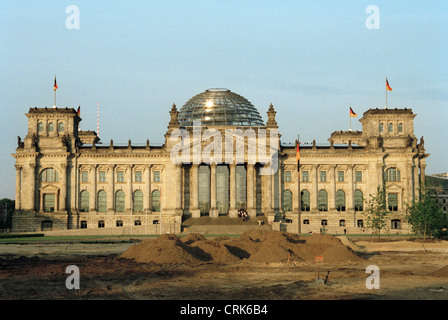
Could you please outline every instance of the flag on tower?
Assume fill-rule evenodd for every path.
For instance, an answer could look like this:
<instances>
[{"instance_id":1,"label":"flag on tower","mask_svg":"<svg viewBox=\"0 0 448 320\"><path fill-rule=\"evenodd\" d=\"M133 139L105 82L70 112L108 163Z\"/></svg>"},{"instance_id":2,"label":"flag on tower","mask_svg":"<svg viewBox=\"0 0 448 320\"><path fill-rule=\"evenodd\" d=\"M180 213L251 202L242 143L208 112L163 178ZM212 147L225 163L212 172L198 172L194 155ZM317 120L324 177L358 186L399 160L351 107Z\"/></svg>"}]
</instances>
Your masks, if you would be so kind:
<instances>
[{"instance_id":1,"label":"flag on tower","mask_svg":"<svg viewBox=\"0 0 448 320\"><path fill-rule=\"evenodd\" d=\"M77 115L80 116L80 105L77 110Z\"/></svg>"},{"instance_id":2,"label":"flag on tower","mask_svg":"<svg viewBox=\"0 0 448 320\"><path fill-rule=\"evenodd\" d=\"M392 91L392 89L389 84L387 78L386 79L386 90L388 91Z\"/></svg>"},{"instance_id":3,"label":"flag on tower","mask_svg":"<svg viewBox=\"0 0 448 320\"><path fill-rule=\"evenodd\" d=\"M353 111L351 107L350 108L350 117L357 117L357 114Z\"/></svg>"},{"instance_id":4,"label":"flag on tower","mask_svg":"<svg viewBox=\"0 0 448 320\"><path fill-rule=\"evenodd\" d=\"M56 79L56 75L54 81L54 90L55 92L58 88Z\"/></svg>"},{"instance_id":5,"label":"flag on tower","mask_svg":"<svg viewBox=\"0 0 448 320\"><path fill-rule=\"evenodd\" d=\"M299 142L297 141L296 153L297 167L297 171L299 171L300 161L300 151Z\"/></svg>"}]
</instances>

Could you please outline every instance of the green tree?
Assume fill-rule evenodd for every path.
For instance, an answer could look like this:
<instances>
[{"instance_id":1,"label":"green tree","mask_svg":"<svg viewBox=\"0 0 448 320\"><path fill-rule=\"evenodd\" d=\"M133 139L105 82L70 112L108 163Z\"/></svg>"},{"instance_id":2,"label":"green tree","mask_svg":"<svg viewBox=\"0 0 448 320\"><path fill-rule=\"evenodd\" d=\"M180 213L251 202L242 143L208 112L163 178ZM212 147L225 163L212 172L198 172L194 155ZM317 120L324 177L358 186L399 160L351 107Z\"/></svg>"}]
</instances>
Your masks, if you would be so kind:
<instances>
[{"instance_id":1,"label":"green tree","mask_svg":"<svg viewBox=\"0 0 448 320\"><path fill-rule=\"evenodd\" d=\"M406 218L414 233L423 234L425 240L427 236L432 237L436 237L441 236L444 230L447 226L447 218L441 209L436 200L435 194L431 190L422 189L420 195L421 193L420 199L413 201L408 207Z\"/></svg>"},{"instance_id":2,"label":"green tree","mask_svg":"<svg viewBox=\"0 0 448 320\"><path fill-rule=\"evenodd\" d=\"M0 219L0 229L10 229L12 225L12 215L14 211L15 207L15 201L10 199L4 198L0 200L0 212L5 213L4 217L2 214L3 219Z\"/></svg>"},{"instance_id":3,"label":"green tree","mask_svg":"<svg viewBox=\"0 0 448 320\"><path fill-rule=\"evenodd\" d=\"M380 238L381 230L388 226L388 213L385 190L378 185L376 194L370 194L369 199L365 201L366 203L366 208L363 214L366 219L366 227L371 229L378 234L378 238Z\"/></svg>"}]
</instances>

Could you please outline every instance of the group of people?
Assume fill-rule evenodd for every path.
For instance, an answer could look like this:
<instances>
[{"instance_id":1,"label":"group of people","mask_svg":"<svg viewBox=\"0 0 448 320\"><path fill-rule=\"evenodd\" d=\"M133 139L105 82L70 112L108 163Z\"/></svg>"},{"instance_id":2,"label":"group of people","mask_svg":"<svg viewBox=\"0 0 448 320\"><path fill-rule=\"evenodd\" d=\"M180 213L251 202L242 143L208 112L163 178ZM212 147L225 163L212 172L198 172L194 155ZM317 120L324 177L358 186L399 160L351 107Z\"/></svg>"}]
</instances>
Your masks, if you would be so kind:
<instances>
[{"instance_id":1,"label":"group of people","mask_svg":"<svg viewBox=\"0 0 448 320\"><path fill-rule=\"evenodd\" d=\"M246 210L242 209L239 209L238 212L238 216L240 219L241 217L243 221L246 222L248 219L249 218L247 213Z\"/></svg>"}]
</instances>

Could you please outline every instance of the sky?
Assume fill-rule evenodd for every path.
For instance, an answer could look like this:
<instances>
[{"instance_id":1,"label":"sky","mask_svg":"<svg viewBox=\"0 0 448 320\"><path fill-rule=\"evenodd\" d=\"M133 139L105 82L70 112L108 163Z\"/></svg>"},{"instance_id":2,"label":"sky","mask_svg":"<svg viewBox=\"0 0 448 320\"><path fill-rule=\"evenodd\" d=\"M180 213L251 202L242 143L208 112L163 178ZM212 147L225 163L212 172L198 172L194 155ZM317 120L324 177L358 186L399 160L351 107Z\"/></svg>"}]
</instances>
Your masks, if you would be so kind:
<instances>
[{"instance_id":1,"label":"sky","mask_svg":"<svg viewBox=\"0 0 448 320\"><path fill-rule=\"evenodd\" d=\"M173 102L180 109L189 98L210 88L226 88L247 98L259 111L265 121L270 103L276 110L282 143L294 142L299 134L301 142L326 143L333 131L349 129L349 105L359 115L350 122L352 130L361 130L360 118L369 108L385 108L385 77L394 91L388 93L388 108L411 108L416 115L413 131L418 138L424 136L427 158L427 174L448 172L447 124L448 108L448 1L380 1L375 0L311 1L215 0L199 1L136 1L26 0L22 1L1 0L0 7L0 123L2 130L0 142L0 198L14 198L15 182L14 153L17 146L17 136L24 138L27 133L27 120L25 113L32 107L53 107L53 79L57 76L57 107L81 108L81 130L97 130L97 105L100 104L100 139L105 142L143 144L148 139L155 144L163 144Z\"/></svg>"}]
</instances>

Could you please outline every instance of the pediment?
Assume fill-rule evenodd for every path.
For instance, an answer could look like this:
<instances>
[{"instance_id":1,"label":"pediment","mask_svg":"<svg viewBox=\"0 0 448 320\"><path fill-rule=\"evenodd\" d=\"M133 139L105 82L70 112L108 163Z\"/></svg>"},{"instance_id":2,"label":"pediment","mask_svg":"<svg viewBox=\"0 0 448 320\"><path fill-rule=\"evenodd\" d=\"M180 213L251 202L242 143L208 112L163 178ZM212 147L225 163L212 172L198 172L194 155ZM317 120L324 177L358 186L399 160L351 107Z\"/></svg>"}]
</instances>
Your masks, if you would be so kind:
<instances>
[{"instance_id":1,"label":"pediment","mask_svg":"<svg viewBox=\"0 0 448 320\"><path fill-rule=\"evenodd\" d=\"M50 193L55 193L59 192L60 189L57 186L50 184L44 186L39 189L41 192Z\"/></svg>"}]
</instances>

